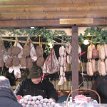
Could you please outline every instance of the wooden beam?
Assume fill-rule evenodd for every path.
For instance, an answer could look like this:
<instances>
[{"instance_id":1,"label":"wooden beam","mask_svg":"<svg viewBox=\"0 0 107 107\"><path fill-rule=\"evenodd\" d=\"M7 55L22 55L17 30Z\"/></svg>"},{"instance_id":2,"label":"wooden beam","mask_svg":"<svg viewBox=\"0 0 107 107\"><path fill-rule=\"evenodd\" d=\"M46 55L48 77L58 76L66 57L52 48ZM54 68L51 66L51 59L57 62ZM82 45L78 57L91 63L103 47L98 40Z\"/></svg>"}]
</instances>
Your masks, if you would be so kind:
<instances>
[{"instance_id":1,"label":"wooden beam","mask_svg":"<svg viewBox=\"0 0 107 107\"><path fill-rule=\"evenodd\" d=\"M78 67L79 69L78 55L78 27L74 25L73 27L72 25L72 43L71 41L72 49L72 62L71 60L72 64L72 91L74 91L79 88L79 74ZM78 93L73 93L73 99L74 97L74 96Z\"/></svg>"},{"instance_id":2,"label":"wooden beam","mask_svg":"<svg viewBox=\"0 0 107 107\"><path fill-rule=\"evenodd\" d=\"M69 27L74 24L60 24L59 20L57 19L55 20L2 20L4 21L0 20L0 27L4 27L2 28L7 27L29 27L33 26L42 27L46 26L49 27ZM107 19L93 19L93 24L79 24L77 25L82 27L85 26L101 26L101 25L103 26L107 26Z\"/></svg>"},{"instance_id":3,"label":"wooden beam","mask_svg":"<svg viewBox=\"0 0 107 107\"><path fill-rule=\"evenodd\" d=\"M74 18L70 19L60 19L60 24L72 24L70 25L77 24L77 25L84 24L93 24L93 18Z\"/></svg>"},{"instance_id":4,"label":"wooden beam","mask_svg":"<svg viewBox=\"0 0 107 107\"><path fill-rule=\"evenodd\" d=\"M2 36L3 37L2 40L5 41L11 42L15 42L16 40L11 39L7 39L4 37L11 37L13 36ZM66 45L63 43L59 43L58 44L57 42L52 44L56 45ZM22 40L20 41L19 39L18 42L22 43L26 43L26 41ZM39 44L41 43L39 42L31 42L34 44ZM49 43L47 42L42 42L41 44L45 44L45 45ZM28 36L18 36L17 34L17 37L25 37L27 38ZM36 37L34 36L29 36L31 37ZM15 36L12 37L15 37L16 38Z\"/></svg>"},{"instance_id":5,"label":"wooden beam","mask_svg":"<svg viewBox=\"0 0 107 107\"><path fill-rule=\"evenodd\" d=\"M91 10L95 11L102 10L106 11L107 9L107 3L99 3L93 4L92 2L91 6L89 3L79 4L65 3L67 4L53 4L47 5L49 4L45 5L36 5L38 4L34 5L1 5L0 8L0 12L3 12L1 13L6 12L4 13L9 12L17 12L15 13L20 12L41 12L45 11L43 12L52 11L65 11L63 12L72 11L81 11L79 10L84 11L91 11Z\"/></svg>"},{"instance_id":6,"label":"wooden beam","mask_svg":"<svg viewBox=\"0 0 107 107\"><path fill-rule=\"evenodd\" d=\"M59 23L64 26L65 25L72 25L77 24L79 26L83 26L81 27L86 26L107 26L107 18L94 18L96 19L88 18L73 18L69 19L62 19L62 23L60 19L59 22ZM64 22L64 23L63 24L63 22Z\"/></svg>"},{"instance_id":7,"label":"wooden beam","mask_svg":"<svg viewBox=\"0 0 107 107\"><path fill-rule=\"evenodd\" d=\"M61 25L59 24L59 20L6 20L4 21L0 21L0 26L1 28L10 27L19 27L17 28L24 27L29 27L33 26L40 27L64 27L62 26L66 27L69 25Z\"/></svg>"},{"instance_id":8,"label":"wooden beam","mask_svg":"<svg viewBox=\"0 0 107 107\"><path fill-rule=\"evenodd\" d=\"M94 3L92 2L97 3L102 3L102 2L106 3L107 1L107 0L0 0L0 5L22 5L26 4L30 5L39 4L50 4L57 3L55 4L66 3L85 3L83 2Z\"/></svg>"},{"instance_id":9,"label":"wooden beam","mask_svg":"<svg viewBox=\"0 0 107 107\"><path fill-rule=\"evenodd\" d=\"M16 13L0 13L0 20L7 20L12 19L10 20L15 19L59 19L64 18L62 19L67 18L104 18L102 17L106 18L107 16L107 12L105 11L94 11L90 12L86 11L82 12L84 11L75 11L71 12L30 12Z\"/></svg>"},{"instance_id":10,"label":"wooden beam","mask_svg":"<svg viewBox=\"0 0 107 107\"><path fill-rule=\"evenodd\" d=\"M100 19L94 19L93 21L93 25L100 26L98 25L103 26L107 26L107 18L102 19L98 18Z\"/></svg>"},{"instance_id":11,"label":"wooden beam","mask_svg":"<svg viewBox=\"0 0 107 107\"><path fill-rule=\"evenodd\" d=\"M106 4L107 1L105 0L71 0L73 4L74 3L82 3L87 2L91 4L92 3L100 3L105 2Z\"/></svg>"}]
</instances>

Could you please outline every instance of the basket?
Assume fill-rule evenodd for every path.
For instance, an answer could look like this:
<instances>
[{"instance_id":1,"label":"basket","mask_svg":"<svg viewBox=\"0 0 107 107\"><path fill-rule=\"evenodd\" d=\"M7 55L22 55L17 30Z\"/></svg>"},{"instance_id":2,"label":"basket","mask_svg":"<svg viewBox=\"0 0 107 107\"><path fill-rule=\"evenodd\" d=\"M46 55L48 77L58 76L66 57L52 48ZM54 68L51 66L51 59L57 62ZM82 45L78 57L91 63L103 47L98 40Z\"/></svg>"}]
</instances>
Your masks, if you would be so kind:
<instances>
[{"instance_id":1,"label":"basket","mask_svg":"<svg viewBox=\"0 0 107 107\"><path fill-rule=\"evenodd\" d=\"M86 91L93 92L96 96L97 94L98 99L98 103L101 103L101 99L99 94L94 90L90 89L77 89L73 91L69 91L71 92L69 93L66 101L66 107L68 107L68 103L69 99L72 94L72 93L77 92L82 92Z\"/></svg>"}]
</instances>

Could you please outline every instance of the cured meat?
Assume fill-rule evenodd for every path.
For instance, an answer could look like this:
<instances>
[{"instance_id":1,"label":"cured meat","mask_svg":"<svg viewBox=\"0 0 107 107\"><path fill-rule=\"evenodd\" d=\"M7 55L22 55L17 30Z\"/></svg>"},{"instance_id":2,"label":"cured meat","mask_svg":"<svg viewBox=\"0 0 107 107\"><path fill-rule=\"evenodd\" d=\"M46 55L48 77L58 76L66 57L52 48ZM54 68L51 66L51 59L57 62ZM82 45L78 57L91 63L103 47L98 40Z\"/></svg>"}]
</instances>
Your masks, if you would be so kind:
<instances>
[{"instance_id":1,"label":"cured meat","mask_svg":"<svg viewBox=\"0 0 107 107\"><path fill-rule=\"evenodd\" d=\"M99 52L96 48L92 50L92 58L96 59L97 58L99 57Z\"/></svg>"},{"instance_id":2,"label":"cured meat","mask_svg":"<svg viewBox=\"0 0 107 107\"><path fill-rule=\"evenodd\" d=\"M43 68L43 72L46 73L46 72L50 74L52 74L59 71L59 63L55 54L55 53L54 49L51 49L50 55L47 57L44 63Z\"/></svg>"},{"instance_id":3,"label":"cured meat","mask_svg":"<svg viewBox=\"0 0 107 107\"><path fill-rule=\"evenodd\" d=\"M14 74L15 78L21 78L21 75L20 66L13 66Z\"/></svg>"},{"instance_id":4,"label":"cured meat","mask_svg":"<svg viewBox=\"0 0 107 107\"><path fill-rule=\"evenodd\" d=\"M9 49L8 47L7 53L10 57L12 54L12 45Z\"/></svg>"},{"instance_id":5,"label":"cured meat","mask_svg":"<svg viewBox=\"0 0 107 107\"><path fill-rule=\"evenodd\" d=\"M107 44L104 44L104 47L105 55L107 58Z\"/></svg>"},{"instance_id":6,"label":"cured meat","mask_svg":"<svg viewBox=\"0 0 107 107\"><path fill-rule=\"evenodd\" d=\"M17 46L18 40L16 40L14 44L14 46L12 46L12 55L14 56L18 55L21 51L21 49Z\"/></svg>"},{"instance_id":7,"label":"cured meat","mask_svg":"<svg viewBox=\"0 0 107 107\"><path fill-rule=\"evenodd\" d=\"M9 67L9 73L10 73L14 72L14 75L16 79L19 78L21 78L21 75L20 66L11 66L13 67Z\"/></svg>"},{"instance_id":8,"label":"cured meat","mask_svg":"<svg viewBox=\"0 0 107 107\"><path fill-rule=\"evenodd\" d=\"M100 64L101 60L98 60L97 63L97 71L100 73L98 74L102 74L100 72Z\"/></svg>"},{"instance_id":9,"label":"cured meat","mask_svg":"<svg viewBox=\"0 0 107 107\"><path fill-rule=\"evenodd\" d=\"M2 67L4 67L4 63L3 58L0 58L0 67L4 68Z\"/></svg>"},{"instance_id":10,"label":"cured meat","mask_svg":"<svg viewBox=\"0 0 107 107\"><path fill-rule=\"evenodd\" d=\"M87 53L87 59L92 59L92 50L95 49L95 45L92 44L88 46Z\"/></svg>"},{"instance_id":11,"label":"cured meat","mask_svg":"<svg viewBox=\"0 0 107 107\"><path fill-rule=\"evenodd\" d=\"M19 59L16 55L14 58L13 56L13 66L18 66L20 63Z\"/></svg>"},{"instance_id":12,"label":"cured meat","mask_svg":"<svg viewBox=\"0 0 107 107\"><path fill-rule=\"evenodd\" d=\"M41 67L44 65L44 57L42 56L38 58L36 62L37 65Z\"/></svg>"},{"instance_id":13,"label":"cured meat","mask_svg":"<svg viewBox=\"0 0 107 107\"><path fill-rule=\"evenodd\" d=\"M70 56L72 55L67 55L67 63L70 64L71 64L72 57Z\"/></svg>"},{"instance_id":14,"label":"cured meat","mask_svg":"<svg viewBox=\"0 0 107 107\"><path fill-rule=\"evenodd\" d=\"M5 51L4 43L1 37L0 39L0 53Z\"/></svg>"},{"instance_id":15,"label":"cured meat","mask_svg":"<svg viewBox=\"0 0 107 107\"><path fill-rule=\"evenodd\" d=\"M43 56L43 48L41 46L37 46L36 49L37 58L38 57Z\"/></svg>"},{"instance_id":16,"label":"cured meat","mask_svg":"<svg viewBox=\"0 0 107 107\"><path fill-rule=\"evenodd\" d=\"M107 73L106 74L106 69L105 62L101 60L99 60L98 63L98 71L100 75L105 76Z\"/></svg>"},{"instance_id":17,"label":"cured meat","mask_svg":"<svg viewBox=\"0 0 107 107\"><path fill-rule=\"evenodd\" d=\"M72 48L71 44L69 43L67 43L66 46L66 50L67 54L71 54Z\"/></svg>"},{"instance_id":18,"label":"cured meat","mask_svg":"<svg viewBox=\"0 0 107 107\"><path fill-rule=\"evenodd\" d=\"M12 65L10 68L9 66L9 73L12 73L14 70Z\"/></svg>"},{"instance_id":19,"label":"cured meat","mask_svg":"<svg viewBox=\"0 0 107 107\"><path fill-rule=\"evenodd\" d=\"M35 48L33 44L31 42L30 47L31 47L30 54L32 60L34 63L37 59L37 56Z\"/></svg>"},{"instance_id":20,"label":"cured meat","mask_svg":"<svg viewBox=\"0 0 107 107\"><path fill-rule=\"evenodd\" d=\"M78 51L79 55L81 52L81 48L82 47L78 46Z\"/></svg>"},{"instance_id":21,"label":"cured meat","mask_svg":"<svg viewBox=\"0 0 107 107\"><path fill-rule=\"evenodd\" d=\"M96 69L96 63L95 59L93 59L91 60L92 64L92 69L94 74L97 70Z\"/></svg>"},{"instance_id":22,"label":"cured meat","mask_svg":"<svg viewBox=\"0 0 107 107\"><path fill-rule=\"evenodd\" d=\"M61 46L59 49L59 54L60 56L64 56L66 52L65 48L63 47L65 46Z\"/></svg>"},{"instance_id":23,"label":"cured meat","mask_svg":"<svg viewBox=\"0 0 107 107\"><path fill-rule=\"evenodd\" d=\"M107 73L106 74L105 62L103 61L101 61L100 66L100 71L102 76L105 76Z\"/></svg>"},{"instance_id":24,"label":"cured meat","mask_svg":"<svg viewBox=\"0 0 107 107\"><path fill-rule=\"evenodd\" d=\"M64 57L62 56L60 57L59 58L59 62L60 66L64 66Z\"/></svg>"},{"instance_id":25,"label":"cured meat","mask_svg":"<svg viewBox=\"0 0 107 107\"><path fill-rule=\"evenodd\" d=\"M4 67L4 62L3 58L5 51L4 43L1 37L0 40L0 67L4 68L2 67Z\"/></svg>"},{"instance_id":26,"label":"cured meat","mask_svg":"<svg viewBox=\"0 0 107 107\"><path fill-rule=\"evenodd\" d=\"M21 51L20 52L18 55L18 58L22 58L23 54L23 48L20 43L17 43L17 47L19 47Z\"/></svg>"},{"instance_id":27,"label":"cured meat","mask_svg":"<svg viewBox=\"0 0 107 107\"><path fill-rule=\"evenodd\" d=\"M100 45L99 49L98 47L99 54L99 58L102 60L106 59L105 58L105 52L104 45Z\"/></svg>"},{"instance_id":28,"label":"cured meat","mask_svg":"<svg viewBox=\"0 0 107 107\"><path fill-rule=\"evenodd\" d=\"M30 43L30 38L28 37L26 42L23 48L23 56L25 57L29 57L30 55L30 48L31 50Z\"/></svg>"},{"instance_id":29,"label":"cured meat","mask_svg":"<svg viewBox=\"0 0 107 107\"><path fill-rule=\"evenodd\" d=\"M58 84L59 86L65 84L63 83L67 81L66 80L65 76L61 76L59 81Z\"/></svg>"},{"instance_id":30,"label":"cured meat","mask_svg":"<svg viewBox=\"0 0 107 107\"><path fill-rule=\"evenodd\" d=\"M23 51L23 55L24 57L28 57L30 54L30 46L28 45L24 45Z\"/></svg>"},{"instance_id":31,"label":"cured meat","mask_svg":"<svg viewBox=\"0 0 107 107\"><path fill-rule=\"evenodd\" d=\"M107 72L107 57L105 60L105 64L106 74Z\"/></svg>"},{"instance_id":32,"label":"cured meat","mask_svg":"<svg viewBox=\"0 0 107 107\"><path fill-rule=\"evenodd\" d=\"M18 55L21 51L21 49L19 47L15 46L13 46L12 49L12 54L13 56Z\"/></svg>"},{"instance_id":33,"label":"cured meat","mask_svg":"<svg viewBox=\"0 0 107 107\"><path fill-rule=\"evenodd\" d=\"M8 57L5 62L5 66L9 68L10 67L13 65L13 58L12 57Z\"/></svg>"},{"instance_id":34,"label":"cured meat","mask_svg":"<svg viewBox=\"0 0 107 107\"><path fill-rule=\"evenodd\" d=\"M61 46L59 49L59 53L60 57L59 58L60 72L60 76L59 80L58 85L63 85L64 83L65 82L66 82L65 74L67 61L66 50L64 47L65 46ZM67 50L69 54L71 50L70 51L68 48L70 47L67 48L68 50Z\"/></svg>"},{"instance_id":35,"label":"cured meat","mask_svg":"<svg viewBox=\"0 0 107 107\"><path fill-rule=\"evenodd\" d=\"M63 57L64 61L64 67L66 67L67 61L67 57L65 56Z\"/></svg>"},{"instance_id":36,"label":"cured meat","mask_svg":"<svg viewBox=\"0 0 107 107\"><path fill-rule=\"evenodd\" d=\"M89 76L93 76L93 72L92 65L91 61L88 61L87 64L87 73Z\"/></svg>"},{"instance_id":37,"label":"cured meat","mask_svg":"<svg viewBox=\"0 0 107 107\"><path fill-rule=\"evenodd\" d=\"M26 67L30 69L33 65L32 60L30 57L26 59Z\"/></svg>"},{"instance_id":38,"label":"cured meat","mask_svg":"<svg viewBox=\"0 0 107 107\"><path fill-rule=\"evenodd\" d=\"M66 82L65 73L63 70L65 69L62 67L60 67L60 76L58 84L59 86L64 84Z\"/></svg>"},{"instance_id":39,"label":"cured meat","mask_svg":"<svg viewBox=\"0 0 107 107\"><path fill-rule=\"evenodd\" d=\"M22 68L26 68L27 66L27 62L25 57L22 57L20 60L21 69Z\"/></svg>"}]
</instances>

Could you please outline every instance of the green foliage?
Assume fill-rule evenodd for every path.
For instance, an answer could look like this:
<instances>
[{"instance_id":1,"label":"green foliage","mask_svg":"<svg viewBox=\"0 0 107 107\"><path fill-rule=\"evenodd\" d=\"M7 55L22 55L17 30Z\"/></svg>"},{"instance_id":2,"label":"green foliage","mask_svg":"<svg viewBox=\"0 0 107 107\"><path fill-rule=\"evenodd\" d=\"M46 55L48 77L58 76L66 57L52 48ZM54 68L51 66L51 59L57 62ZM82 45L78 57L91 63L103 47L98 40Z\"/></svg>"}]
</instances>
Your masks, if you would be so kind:
<instances>
[{"instance_id":1,"label":"green foliage","mask_svg":"<svg viewBox=\"0 0 107 107\"><path fill-rule=\"evenodd\" d=\"M87 39L91 41L92 43L97 44L102 44L107 43L107 30L103 30L102 28L94 27L90 28L88 28L86 29L84 34L80 34L80 37L82 41L85 39Z\"/></svg>"},{"instance_id":2,"label":"green foliage","mask_svg":"<svg viewBox=\"0 0 107 107\"><path fill-rule=\"evenodd\" d=\"M66 35L65 31L61 30L63 31L59 30L53 30L44 28L40 28L36 27L38 28L28 29L30 28L26 29L0 29L0 34L1 36L6 34L8 31L8 35L11 37L14 36L18 36L22 37L20 36L24 37L22 36L36 37L36 38L38 37L45 38L47 43L45 47L45 52L48 54L50 50L50 48L48 44L50 42L54 43L56 42L57 44L57 41L54 40L59 39L60 42L64 43L71 42L71 37ZM79 43L82 44L85 39L91 40L89 41L95 44L100 44L107 43L107 30L103 30L102 28L96 27L90 27L92 28L87 28L84 32L84 34L80 34L79 37Z\"/></svg>"},{"instance_id":3,"label":"green foliage","mask_svg":"<svg viewBox=\"0 0 107 107\"><path fill-rule=\"evenodd\" d=\"M9 34L7 35L11 37L14 36L18 36L22 37L20 36L24 37L22 36L36 37L37 38L38 37L45 38L47 43L45 47L45 52L48 54L50 50L50 48L48 44L50 42L58 42L54 40L57 39L59 37L63 38L62 39L61 42L65 42L65 43L71 40L71 37L67 36L68 35L64 32L66 31L60 30L53 30L44 28L40 28L36 27L38 28L28 29L0 29L0 33L2 37L2 35L6 35L7 32Z\"/></svg>"}]
</instances>

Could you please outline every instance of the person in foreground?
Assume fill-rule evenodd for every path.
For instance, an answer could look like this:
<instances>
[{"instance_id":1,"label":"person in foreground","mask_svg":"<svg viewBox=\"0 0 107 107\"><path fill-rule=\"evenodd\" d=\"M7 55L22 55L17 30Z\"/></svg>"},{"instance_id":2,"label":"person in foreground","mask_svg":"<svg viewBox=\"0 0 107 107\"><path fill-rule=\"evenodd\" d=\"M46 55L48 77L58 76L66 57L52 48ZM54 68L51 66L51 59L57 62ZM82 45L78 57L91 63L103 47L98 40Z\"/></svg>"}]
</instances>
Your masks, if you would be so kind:
<instances>
[{"instance_id":1,"label":"person in foreground","mask_svg":"<svg viewBox=\"0 0 107 107\"><path fill-rule=\"evenodd\" d=\"M29 95L35 96L39 95L43 96L45 98L54 99L52 100L57 101L58 99L58 95L56 90L53 85L48 79L44 78L43 77L42 68L37 66L36 64L34 67L34 64L30 70L29 70L30 72L28 78L24 80L17 86L15 91L14 91L16 95L22 95L20 96Z\"/></svg>"},{"instance_id":2,"label":"person in foreground","mask_svg":"<svg viewBox=\"0 0 107 107\"><path fill-rule=\"evenodd\" d=\"M17 101L17 100L12 90L11 89L10 83L8 79L6 77L2 76L0 76L0 107L22 107Z\"/></svg>"},{"instance_id":3,"label":"person in foreground","mask_svg":"<svg viewBox=\"0 0 107 107\"><path fill-rule=\"evenodd\" d=\"M99 95L101 99L101 103L107 104L107 75L105 76L100 76L98 75L95 80L92 86L92 89L96 91Z\"/></svg>"}]
</instances>

